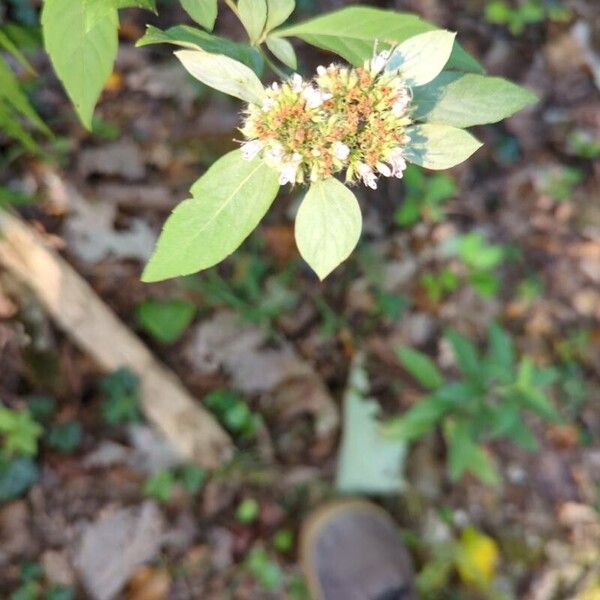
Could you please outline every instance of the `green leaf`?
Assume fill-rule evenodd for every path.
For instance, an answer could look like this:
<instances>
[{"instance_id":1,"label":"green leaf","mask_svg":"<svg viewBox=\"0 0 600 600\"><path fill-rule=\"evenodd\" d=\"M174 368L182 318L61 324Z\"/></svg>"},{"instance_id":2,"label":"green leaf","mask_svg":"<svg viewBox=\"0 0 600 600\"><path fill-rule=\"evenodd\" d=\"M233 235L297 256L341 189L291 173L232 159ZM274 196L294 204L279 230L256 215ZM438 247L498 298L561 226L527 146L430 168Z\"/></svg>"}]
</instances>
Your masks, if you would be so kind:
<instances>
[{"instance_id":1,"label":"green leaf","mask_svg":"<svg viewBox=\"0 0 600 600\"><path fill-rule=\"evenodd\" d=\"M343 184L331 176L330 178L312 184L301 204L296 217L295 228L295 237L300 254L318 276L322 280L350 255L358 242L362 227L362 215L355 195Z\"/></svg>"},{"instance_id":2,"label":"green leaf","mask_svg":"<svg viewBox=\"0 0 600 600\"><path fill-rule=\"evenodd\" d=\"M460 479L465 472L470 471L482 481L490 485L497 485L500 481L500 477L494 464L487 451L473 440L468 421L458 419L456 420L449 420L445 423L444 432L448 448L448 465L450 477L454 482Z\"/></svg>"},{"instance_id":3,"label":"green leaf","mask_svg":"<svg viewBox=\"0 0 600 600\"><path fill-rule=\"evenodd\" d=\"M413 105L416 109L413 116L415 120L451 125L460 128L464 128L480 124L495 123L538 101L537 97L527 89L499 77L488 77L477 74L469 74L447 71L441 73L438 77L426 85L414 90L413 95Z\"/></svg>"},{"instance_id":4,"label":"green leaf","mask_svg":"<svg viewBox=\"0 0 600 600\"><path fill-rule=\"evenodd\" d=\"M6 33L5 31L0 30L0 48L4 48L7 52L11 54L16 61L20 63L23 68L29 72L35 74L35 71L21 50Z\"/></svg>"},{"instance_id":5,"label":"green leaf","mask_svg":"<svg viewBox=\"0 0 600 600\"><path fill-rule=\"evenodd\" d=\"M437 77L447 63L451 54L456 34L445 30L435 30L416 35L401 43L392 53L386 66L386 71L393 71L398 70L411 87L427 84Z\"/></svg>"},{"instance_id":6,"label":"green leaf","mask_svg":"<svg viewBox=\"0 0 600 600\"><path fill-rule=\"evenodd\" d=\"M480 377L481 373L481 367L477 349L473 343L465 337L454 330L450 329L445 332L444 336L450 343L454 352L458 365L463 373L468 376L476 379Z\"/></svg>"},{"instance_id":7,"label":"green leaf","mask_svg":"<svg viewBox=\"0 0 600 600\"><path fill-rule=\"evenodd\" d=\"M515 362L513 342L509 334L501 327L497 323L493 323L489 329L489 359L491 363L507 374L511 373Z\"/></svg>"},{"instance_id":8,"label":"green leaf","mask_svg":"<svg viewBox=\"0 0 600 600\"><path fill-rule=\"evenodd\" d=\"M172 472L165 469L158 471L152 475L144 482L143 491L144 495L163 503L168 502L171 498L176 481Z\"/></svg>"},{"instance_id":9,"label":"green leaf","mask_svg":"<svg viewBox=\"0 0 600 600\"><path fill-rule=\"evenodd\" d=\"M267 19L265 29L268 32L285 22L295 9L295 0L267 0Z\"/></svg>"},{"instance_id":10,"label":"green leaf","mask_svg":"<svg viewBox=\"0 0 600 600\"><path fill-rule=\"evenodd\" d=\"M266 23L267 15L267 5L266 0L238 0L237 6L240 20L247 32L250 39L253 43L259 40L263 32Z\"/></svg>"},{"instance_id":11,"label":"green leaf","mask_svg":"<svg viewBox=\"0 0 600 600\"><path fill-rule=\"evenodd\" d=\"M272 37L268 36L266 40L266 44L269 50L282 62L287 66L294 70L297 70L297 59L295 51L290 42L283 38Z\"/></svg>"},{"instance_id":12,"label":"green leaf","mask_svg":"<svg viewBox=\"0 0 600 600\"><path fill-rule=\"evenodd\" d=\"M243 524L251 524L258 519L260 512L260 504L253 498L244 498L237 507L235 514L236 520Z\"/></svg>"},{"instance_id":13,"label":"green leaf","mask_svg":"<svg viewBox=\"0 0 600 600\"><path fill-rule=\"evenodd\" d=\"M35 153L38 149L37 143L21 124L15 113L4 103L0 102L0 130L10 137L20 142L24 148L33 153Z\"/></svg>"},{"instance_id":14,"label":"green leaf","mask_svg":"<svg viewBox=\"0 0 600 600\"><path fill-rule=\"evenodd\" d=\"M450 168L467 160L482 144L470 134L464 130L446 125L428 124L411 126L407 128L407 134L411 137L406 150L406 160L433 170L438 170Z\"/></svg>"},{"instance_id":15,"label":"green leaf","mask_svg":"<svg viewBox=\"0 0 600 600\"><path fill-rule=\"evenodd\" d=\"M444 378L433 361L427 355L408 347L399 347L395 349L396 354L404 367L410 374L426 388L431 390L435 390L444 384Z\"/></svg>"},{"instance_id":16,"label":"green leaf","mask_svg":"<svg viewBox=\"0 0 600 600\"><path fill-rule=\"evenodd\" d=\"M3 59L0 56L0 99L5 99L15 110L28 119L41 131L50 137L52 134L48 128L31 105L27 97L22 90L16 76Z\"/></svg>"},{"instance_id":17,"label":"green leaf","mask_svg":"<svg viewBox=\"0 0 600 600\"><path fill-rule=\"evenodd\" d=\"M222 54L239 61L253 69L259 76L262 72L264 67L264 60L258 51L246 44L241 44L190 26L182 25L172 27L165 31L149 25L144 36L137 41L136 48L148 45L166 43L193 49L199 48L214 54Z\"/></svg>"},{"instance_id":18,"label":"green leaf","mask_svg":"<svg viewBox=\"0 0 600 600\"><path fill-rule=\"evenodd\" d=\"M157 14L156 0L109 0L113 5L116 9L133 8L139 8L148 10L153 12Z\"/></svg>"},{"instance_id":19,"label":"green leaf","mask_svg":"<svg viewBox=\"0 0 600 600\"><path fill-rule=\"evenodd\" d=\"M209 53L203 50L179 50L174 53L189 73L206 85L224 93L234 96L250 103L261 104L265 96L264 88L255 73L245 65L224 55Z\"/></svg>"},{"instance_id":20,"label":"green leaf","mask_svg":"<svg viewBox=\"0 0 600 600\"><path fill-rule=\"evenodd\" d=\"M76 421L70 421L53 425L49 430L47 434L47 439L48 445L63 453L71 453L79 447L82 441L83 433L82 427L80 423Z\"/></svg>"},{"instance_id":21,"label":"green leaf","mask_svg":"<svg viewBox=\"0 0 600 600\"><path fill-rule=\"evenodd\" d=\"M115 7L104 0L45 0L41 19L43 30L45 46L55 70L75 106L76 111L85 127L91 130L93 110L105 83L111 73L118 48L118 16Z\"/></svg>"},{"instance_id":22,"label":"green leaf","mask_svg":"<svg viewBox=\"0 0 600 600\"><path fill-rule=\"evenodd\" d=\"M0 464L0 502L4 502L19 497L29 489L39 478L39 469L33 460L29 458L17 458L5 464Z\"/></svg>"},{"instance_id":23,"label":"green leaf","mask_svg":"<svg viewBox=\"0 0 600 600\"><path fill-rule=\"evenodd\" d=\"M215 265L235 250L257 226L274 199L279 188L278 174L259 159L243 161L240 150L236 150L219 159L191 189L193 197L177 206L165 224L155 252L145 270L142 279L147 282L157 281L181 275L187 275Z\"/></svg>"},{"instance_id":24,"label":"green leaf","mask_svg":"<svg viewBox=\"0 0 600 600\"><path fill-rule=\"evenodd\" d=\"M217 0L180 0L182 6L192 19L211 32L214 28L214 27L218 13L218 4Z\"/></svg>"},{"instance_id":25,"label":"green leaf","mask_svg":"<svg viewBox=\"0 0 600 600\"><path fill-rule=\"evenodd\" d=\"M409 441L420 439L426 434L433 429L450 407L449 403L444 402L434 395L423 398L420 400L401 416L386 421L382 429L383 435L390 438L397 438Z\"/></svg>"},{"instance_id":26,"label":"green leaf","mask_svg":"<svg viewBox=\"0 0 600 600\"><path fill-rule=\"evenodd\" d=\"M167 344L175 342L183 333L187 328L193 319L196 313L196 307L193 303L183 300L179 300L161 301L153 299L147 299L138 306L136 310L136 316L138 321L147 332L160 342Z\"/></svg>"},{"instance_id":27,"label":"green leaf","mask_svg":"<svg viewBox=\"0 0 600 600\"><path fill-rule=\"evenodd\" d=\"M415 35L438 29L433 25L412 14L386 10L364 6L352 6L317 17L312 19L277 31L273 34L284 37L296 36L313 45L322 49L333 52L355 65L360 65L372 56L376 40L380 50L404 41ZM465 71L484 72L480 64L463 49L459 44L455 44L447 67Z\"/></svg>"}]
</instances>

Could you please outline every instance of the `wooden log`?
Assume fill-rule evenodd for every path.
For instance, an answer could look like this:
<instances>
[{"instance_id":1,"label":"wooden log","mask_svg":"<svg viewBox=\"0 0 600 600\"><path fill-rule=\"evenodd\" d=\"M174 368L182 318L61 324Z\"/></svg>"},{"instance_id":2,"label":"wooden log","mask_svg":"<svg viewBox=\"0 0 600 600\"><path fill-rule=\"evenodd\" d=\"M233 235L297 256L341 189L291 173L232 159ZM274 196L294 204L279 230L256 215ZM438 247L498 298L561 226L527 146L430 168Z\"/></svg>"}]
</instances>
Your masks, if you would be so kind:
<instances>
[{"instance_id":1,"label":"wooden log","mask_svg":"<svg viewBox=\"0 0 600 600\"><path fill-rule=\"evenodd\" d=\"M0 210L0 263L14 276L31 288L55 322L82 350L94 358L102 369L109 372L121 367L127 367L139 377L143 411L148 420L163 432L184 459L209 467L216 467L231 456L233 448L230 438L215 420L188 392L175 374L156 359L140 339L126 327L80 275L60 256L45 245L42 237L21 219L8 211Z\"/></svg>"}]
</instances>

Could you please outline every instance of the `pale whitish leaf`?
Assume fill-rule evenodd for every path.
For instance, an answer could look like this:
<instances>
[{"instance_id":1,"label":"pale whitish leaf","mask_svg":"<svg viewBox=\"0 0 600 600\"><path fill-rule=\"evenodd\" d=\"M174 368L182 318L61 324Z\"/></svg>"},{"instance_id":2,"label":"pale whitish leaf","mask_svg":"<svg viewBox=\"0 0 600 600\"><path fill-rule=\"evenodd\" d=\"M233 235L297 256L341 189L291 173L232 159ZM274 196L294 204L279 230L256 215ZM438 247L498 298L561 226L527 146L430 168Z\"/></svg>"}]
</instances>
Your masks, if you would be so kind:
<instances>
[{"instance_id":1,"label":"pale whitish leaf","mask_svg":"<svg viewBox=\"0 0 600 600\"><path fill-rule=\"evenodd\" d=\"M427 32L414 36L403 42L393 51L386 66L386 70L391 71L397 70L411 87L424 85L437 77L447 63L452 50L456 33L443 30Z\"/></svg>"},{"instance_id":2,"label":"pale whitish leaf","mask_svg":"<svg viewBox=\"0 0 600 600\"><path fill-rule=\"evenodd\" d=\"M285 22L294 10L295 6L295 0L267 0L267 19L265 27L266 31L270 31Z\"/></svg>"},{"instance_id":3,"label":"pale whitish leaf","mask_svg":"<svg viewBox=\"0 0 600 600\"><path fill-rule=\"evenodd\" d=\"M41 17L45 46L55 70L73 103L82 123L91 130L93 110L105 83L111 73L118 48L118 15L114 6L102 0L45 0Z\"/></svg>"},{"instance_id":4,"label":"pale whitish leaf","mask_svg":"<svg viewBox=\"0 0 600 600\"><path fill-rule=\"evenodd\" d=\"M214 54L222 54L239 61L248 66L260 76L264 67L264 60L257 50L247 44L237 43L230 40L187 25L180 25L172 27L164 31L149 25L143 37L137 41L136 46L140 47L148 45L166 43L190 49L201 49Z\"/></svg>"},{"instance_id":5,"label":"pale whitish leaf","mask_svg":"<svg viewBox=\"0 0 600 600\"><path fill-rule=\"evenodd\" d=\"M282 62L293 70L297 70L297 58L293 47L288 41L283 38L271 37L267 37L266 44L270 51Z\"/></svg>"},{"instance_id":6,"label":"pale whitish leaf","mask_svg":"<svg viewBox=\"0 0 600 600\"><path fill-rule=\"evenodd\" d=\"M174 53L190 74L208 86L227 94L234 96L250 103L261 104L265 97L264 88L255 73L249 68L240 62L220 54L213 54L200 50L181 50Z\"/></svg>"},{"instance_id":7,"label":"pale whitish leaf","mask_svg":"<svg viewBox=\"0 0 600 600\"><path fill-rule=\"evenodd\" d=\"M182 6L192 19L205 28L210 31L212 31L214 27L218 12L218 4L217 0L180 0Z\"/></svg>"},{"instance_id":8,"label":"pale whitish leaf","mask_svg":"<svg viewBox=\"0 0 600 600\"><path fill-rule=\"evenodd\" d=\"M433 170L447 169L463 162L469 158L482 144L468 132L448 125L434 124L425 124L412 126L406 129L410 139L406 149L406 160Z\"/></svg>"},{"instance_id":9,"label":"pale whitish leaf","mask_svg":"<svg viewBox=\"0 0 600 600\"><path fill-rule=\"evenodd\" d=\"M331 176L330 178L312 184L301 204L296 217L295 226L295 238L301 255L318 276L322 280L351 254L359 239L362 226L362 216L356 197L347 187Z\"/></svg>"},{"instance_id":10,"label":"pale whitish leaf","mask_svg":"<svg viewBox=\"0 0 600 600\"><path fill-rule=\"evenodd\" d=\"M368 397L368 376L364 366L364 359L359 353L353 362L350 370L348 386L344 398L343 434L339 454L336 477L336 486L342 493L394 494L403 488L402 469L406 453L406 441L386 439L380 432L380 424L377 418L379 408L375 400Z\"/></svg>"},{"instance_id":11,"label":"pale whitish leaf","mask_svg":"<svg viewBox=\"0 0 600 600\"><path fill-rule=\"evenodd\" d=\"M267 17L267 7L266 0L238 0L238 10L240 19L246 30L251 41L254 42L260 38L264 29Z\"/></svg>"},{"instance_id":12,"label":"pale whitish leaf","mask_svg":"<svg viewBox=\"0 0 600 600\"><path fill-rule=\"evenodd\" d=\"M354 65L360 65L372 56L376 41L379 49L387 48L418 34L438 29L433 25L412 14L363 6L352 6L317 17L277 31L272 34L285 37L296 36L317 47L336 53ZM460 71L484 72L483 67L456 42L447 66Z\"/></svg>"},{"instance_id":13,"label":"pale whitish leaf","mask_svg":"<svg viewBox=\"0 0 600 600\"><path fill-rule=\"evenodd\" d=\"M246 161L242 159L240 150L235 150L218 160L191 189L193 197L177 206L165 224L154 253L144 272L142 279L147 282L157 281L181 275L188 275L215 265L233 252L257 226L274 199L279 188L277 173L265 165L262 160Z\"/></svg>"},{"instance_id":14,"label":"pale whitish leaf","mask_svg":"<svg viewBox=\"0 0 600 600\"><path fill-rule=\"evenodd\" d=\"M450 125L461 128L482 124L497 122L536 102L538 97L527 89L501 78L447 71L442 73L427 85L415 89L413 95L414 119Z\"/></svg>"}]
</instances>

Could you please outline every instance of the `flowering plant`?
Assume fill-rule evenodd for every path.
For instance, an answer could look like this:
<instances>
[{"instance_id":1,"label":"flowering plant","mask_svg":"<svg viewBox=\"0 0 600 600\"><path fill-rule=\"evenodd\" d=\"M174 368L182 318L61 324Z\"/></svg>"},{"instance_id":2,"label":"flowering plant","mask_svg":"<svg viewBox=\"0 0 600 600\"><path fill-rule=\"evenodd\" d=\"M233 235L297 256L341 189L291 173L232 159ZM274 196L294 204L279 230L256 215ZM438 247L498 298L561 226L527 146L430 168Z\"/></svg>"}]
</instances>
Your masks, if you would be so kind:
<instances>
[{"instance_id":1,"label":"flowering plant","mask_svg":"<svg viewBox=\"0 0 600 600\"><path fill-rule=\"evenodd\" d=\"M203 29L180 25L164 31L150 26L138 45L169 43L184 48L174 52L185 68L204 84L244 101L241 147L223 156L191 187L190 198L177 206L166 222L155 251L144 272L142 280L150 282L190 274L215 265L237 249L260 222L283 185L308 186L296 215L295 236L300 253L321 280L351 254L359 239L362 226L361 210L353 190L362 184L376 190L379 177L401 177L408 161L429 169L447 169L469 158L482 145L464 128L499 121L536 100L532 93L501 78L485 76L482 66L455 41L455 33L438 29L414 15L357 5L286 27L280 27L294 11L295 0L224 0L246 29L250 43L237 43L211 33L218 14L218 0L181 0L182 6ZM116 54L117 9L133 5L155 10L154 0L45 0L43 20L46 48L83 122L89 126L93 107ZM300 76L295 51L287 38L294 36L342 59L319 69L311 79ZM265 88L259 79L266 64L281 80ZM82 28L82 39L72 40L64 35L67 22ZM82 70L69 69L73 61L82 63ZM95 69L84 68L91 61L97 64ZM99 46L109 48L106 53L97 51Z\"/></svg>"}]
</instances>

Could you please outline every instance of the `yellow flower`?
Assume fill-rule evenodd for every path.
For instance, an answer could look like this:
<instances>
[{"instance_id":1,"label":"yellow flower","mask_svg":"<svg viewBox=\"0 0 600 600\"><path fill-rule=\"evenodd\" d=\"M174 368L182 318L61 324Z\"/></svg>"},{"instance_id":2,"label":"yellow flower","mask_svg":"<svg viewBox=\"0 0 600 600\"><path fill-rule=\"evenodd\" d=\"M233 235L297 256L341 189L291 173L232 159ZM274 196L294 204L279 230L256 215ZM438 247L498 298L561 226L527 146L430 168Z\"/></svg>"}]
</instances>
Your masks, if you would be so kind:
<instances>
[{"instance_id":1,"label":"yellow flower","mask_svg":"<svg viewBox=\"0 0 600 600\"><path fill-rule=\"evenodd\" d=\"M470 527L463 530L456 560L456 564L457 570L462 580L467 584L480 587L488 586L494 578L497 565L499 558L499 552L496 542L490 537L474 528Z\"/></svg>"}]
</instances>

